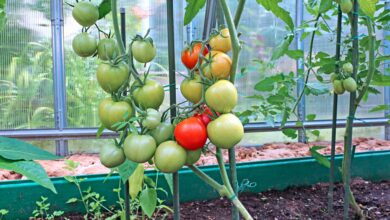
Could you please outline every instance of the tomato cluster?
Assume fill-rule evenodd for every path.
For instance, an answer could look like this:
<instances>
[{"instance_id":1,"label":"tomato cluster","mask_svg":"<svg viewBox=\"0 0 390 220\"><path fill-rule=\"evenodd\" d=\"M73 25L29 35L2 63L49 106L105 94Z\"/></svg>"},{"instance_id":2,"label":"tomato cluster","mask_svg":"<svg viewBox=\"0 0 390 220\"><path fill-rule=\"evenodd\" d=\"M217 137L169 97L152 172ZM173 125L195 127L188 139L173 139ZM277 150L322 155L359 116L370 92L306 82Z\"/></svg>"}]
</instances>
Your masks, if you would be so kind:
<instances>
[{"instance_id":1,"label":"tomato cluster","mask_svg":"<svg viewBox=\"0 0 390 220\"><path fill-rule=\"evenodd\" d=\"M243 138L243 126L238 118L232 112L237 103L237 91L234 85L228 80L232 62L227 54L231 49L230 35L228 29L223 29L212 34L208 42L194 42L182 52L182 62L190 72L190 76L181 83L180 90L185 98L195 105L188 107L175 105L164 111L159 110L164 100L164 87L159 83L149 78L148 71L142 80L133 64L134 61L145 64L150 62L156 57L156 48L151 37L137 35L133 39L129 46L129 54L121 54L118 42L111 38L105 38L99 41L86 32L90 26L95 25L99 18L99 11L92 3L83 1L76 4L72 13L75 20L83 27L83 31L73 39L72 45L75 53L82 57L97 56L100 60L96 73L97 80L101 88L110 96L101 101L98 108L99 118L104 128L120 133L120 139L114 146L110 145L104 146L100 151L100 159L102 164L110 169L119 166L128 160L138 163L148 162L155 165L159 171L169 173L175 172L185 165L191 165L200 159L202 151L208 140L219 148L229 149L233 147ZM166 121L167 111L172 108L176 108L179 116L171 119L172 123Z\"/></svg>"},{"instance_id":2,"label":"tomato cluster","mask_svg":"<svg viewBox=\"0 0 390 220\"><path fill-rule=\"evenodd\" d=\"M353 70L353 65L348 62L343 64L341 73L339 74L332 73L330 77L330 79L333 85L333 89L334 93L340 95L344 94L345 91L351 92L355 92L357 90L358 86L355 80L355 79L350 76L351 75Z\"/></svg>"}]
</instances>

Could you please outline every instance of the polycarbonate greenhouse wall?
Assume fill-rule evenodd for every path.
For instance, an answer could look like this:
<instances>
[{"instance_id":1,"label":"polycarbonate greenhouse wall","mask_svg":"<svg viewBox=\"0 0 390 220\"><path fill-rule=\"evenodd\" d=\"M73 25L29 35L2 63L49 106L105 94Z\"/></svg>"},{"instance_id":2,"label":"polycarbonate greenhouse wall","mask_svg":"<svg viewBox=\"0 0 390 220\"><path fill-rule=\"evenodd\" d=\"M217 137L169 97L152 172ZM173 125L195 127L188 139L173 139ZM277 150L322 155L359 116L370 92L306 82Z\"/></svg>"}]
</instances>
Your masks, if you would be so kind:
<instances>
[{"instance_id":1,"label":"polycarbonate greenhouse wall","mask_svg":"<svg viewBox=\"0 0 390 220\"><path fill-rule=\"evenodd\" d=\"M8 22L4 31L0 33L0 135L30 140L48 150L62 155L72 152L82 151L97 152L100 145L111 143L111 140L93 140L99 123L97 112L97 104L105 95L98 85L95 77L96 61L92 59L82 59L74 54L71 47L72 38L80 32L80 28L71 17L71 7L58 0L23 0L19 1L7 1ZM246 43L243 48L240 65L246 67L247 75L237 74L237 84L240 97L240 102L237 111L252 105L253 101L244 97L254 92L254 84L267 75L280 71L289 71L296 72L297 62L286 57L274 65L268 62L271 52L284 37L286 32L283 23L261 7L254 1L247 1L239 32L243 33L241 37ZM158 49L157 57L152 67L152 76L164 84L168 84L168 65L166 1L160 0L136 0L130 1L120 0L119 5L125 9L126 17L127 42L138 33L144 34L149 27ZM363 135L389 139L390 133L385 116L390 112L379 112L369 113L369 109L378 104L389 104L390 88L379 88L382 93L366 101L359 110L357 123L361 126L374 126L360 130ZM186 71L179 58L185 43L201 38L204 24L204 9L190 25L183 27L185 1L174 1L176 70L180 72ZM306 126L314 128L330 128L332 95L306 97L304 105L300 105L300 112L308 114L315 113L317 121L307 122ZM265 142L280 141L290 141L274 127L265 123L263 118L259 118L258 123L247 125L246 130L251 132L262 131L272 131L273 135L259 133L247 135L243 144L252 145L259 145ZM302 1L284 1L283 5L299 23L307 15L302 12ZM321 50L331 53L335 49L326 42L334 36L324 35L317 38L315 50ZM341 97L339 118L345 118L347 111L347 97ZM106 21L99 21L99 26L105 29L110 28L110 16ZM294 46L307 49L308 41L295 42ZM325 130L319 138L328 139L330 134ZM169 96L167 92L163 108L169 105ZM178 73L176 79L177 85L183 79ZM113 133L105 132L103 137L113 137ZM182 101L183 97L177 92L177 102ZM229 1L234 9L236 1ZM382 37L389 33L377 32ZM389 47L384 52L389 54ZM290 126L295 128L293 121ZM344 121L340 120L341 125Z\"/></svg>"}]
</instances>

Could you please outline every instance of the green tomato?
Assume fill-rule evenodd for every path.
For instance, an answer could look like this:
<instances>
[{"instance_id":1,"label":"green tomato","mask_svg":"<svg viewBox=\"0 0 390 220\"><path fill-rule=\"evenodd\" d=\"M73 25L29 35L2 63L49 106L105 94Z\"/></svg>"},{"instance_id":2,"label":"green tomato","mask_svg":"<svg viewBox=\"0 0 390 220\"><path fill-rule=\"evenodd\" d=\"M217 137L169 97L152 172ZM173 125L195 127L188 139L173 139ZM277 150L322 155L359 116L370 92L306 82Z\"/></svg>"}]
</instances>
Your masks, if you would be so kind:
<instances>
[{"instance_id":1,"label":"green tomato","mask_svg":"<svg viewBox=\"0 0 390 220\"><path fill-rule=\"evenodd\" d=\"M94 25L99 18L99 11L97 7L91 3L86 1L81 1L74 5L72 12L72 15L75 20L81 25L84 27L88 27Z\"/></svg>"},{"instance_id":2,"label":"green tomato","mask_svg":"<svg viewBox=\"0 0 390 220\"><path fill-rule=\"evenodd\" d=\"M202 86L201 81L202 83L200 76L197 74L195 74L193 79L186 78L181 84L180 86L180 90L183 96L189 101L193 103L197 103L201 100L202 96Z\"/></svg>"},{"instance_id":3,"label":"green tomato","mask_svg":"<svg viewBox=\"0 0 390 220\"><path fill-rule=\"evenodd\" d=\"M147 79L145 83L145 85L141 86L139 84L136 80L132 86L134 99L137 105L145 109L150 108L156 109L157 110L163 102L164 98L164 89L162 85L156 81Z\"/></svg>"},{"instance_id":4,"label":"green tomato","mask_svg":"<svg viewBox=\"0 0 390 220\"><path fill-rule=\"evenodd\" d=\"M349 62L342 65L344 66L342 67L344 72L347 74L352 74L353 72L353 65Z\"/></svg>"},{"instance_id":5,"label":"green tomato","mask_svg":"<svg viewBox=\"0 0 390 220\"><path fill-rule=\"evenodd\" d=\"M341 95L345 92L345 88L343 86L343 82L340 80L334 80L333 84L333 88L334 92L335 93L339 95Z\"/></svg>"},{"instance_id":6,"label":"green tomato","mask_svg":"<svg viewBox=\"0 0 390 220\"><path fill-rule=\"evenodd\" d=\"M122 164L125 160L126 159L122 148L118 147L114 145L104 145L100 150L99 156L101 162L105 167L110 168L116 167Z\"/></svg>"},{"instance_id":7,"label":"green tomato","mask_svg":"<svg viewBox=\"0 0 390 220\"><path fill-rule=\"evenodd\" d=\"M168 173L173 173L177 171L184 165L186 161L186 159L187 151L174 141L167 141L162 143L157 147L156 153L155 151L154 161L156 166L161 172Z\"/></svg>"},{"instance_id":8,"label":"green tomato","mask_svg":"<svg viewBox=\"0 0 390 220\"><path fill-rule=\"evenodd\" d=\"M237 91L233 84L230 81L226 80L219 80L214 84L207 89L205 94L205 98L206 102L209 107L217 112L223 113L227 113L231 112L236 105L237 104L238 96Z\"/></svg>"},{"instance_id":9,"label":"green tomato","mask_svg":"<svg viewBox=\"0 0 390 220\"><path fill-rule=\"evenodd\" d=\"M129 77L129 70L128 66L124 63L121 63L117 65L113 65L109 63L100 63L97 69L97 79L99 84L105 92L109 93L116 92L117 92L120 87L124 84Z\"/></svg>"},{"instance_id":10,"label":"green tomato","mask_svg":"<svg viewBox=\"0 0 390 220\"><path fill-rule=\"evenodd\" d=\"M75 36L72 42L72 46L75 53L81 57L87 57L91 56L96 52L97 48L97 43L96 39L87 33L85 32L84 32Z\"/></svg>"},{"instance_id":11,"label":"green tomato","mask_svg":"<svg viewBox=\"0 0 390 220\"><path fill-rule=\"evenodd\" d=\"M172 138L174 130L174 128L172 124L166 122L162 122L164 123L161 123L154 129L150 132L150 134L155 140L157 144L158 145Z\"/></svg>"},{"instance_id":12,"label":"green tomato","mask_svg":"<svg viewBox=\"0 0 390 220\"><path fill-rule=\"evenodd\" d=\"M351 12L352 8L353 8L353 4L352 4L351 0L341 0L340 4L340 8L343 13L347 13Z\"/></svg>"},{"instance_id":13,"label":"green tomato","mask_svg":"<svg viewBox=\"0 0 390 220\"><path fill-rule=\"evenodd\" d=\"M153 43L153 41L151 38L147 38L145 39L138 39L133 42L131 46L131 51L133 56L135 60L141 63L147 63L153 60L156 55L156 48Z\"/></svg>"},{"instance_id":14,"label":"green tomato","mask_svg":"<svg viewBox=\"0 0 390 220\"><path fill-rule=\"evenodd\" d=\"M345 90L349 92L355 92L357 88L357 84L355 80L352 77L348 77L348 78L342 81L342 84Z\"/></svg>"},{"instance_id":15,"label":"green tomato","mask_svg":"<svg viewBox=\"0 0 390 220\"><path fill-rule=\"evenodd\" d=\"M216 119L209 123L207 127L207 133L210 140L214 145L220 148L227 149L233 148L233 147L240 142L244 135L244 129L242 124L240 120L234 114L229 113L223 114Z\"/></svg>"},{"instance_id":16,"label":"green tomato","mask_svg":"<svg viewBox=\"0 0 390 220\"><path fill-rule=\"evenodd\" d=\"M195 163L200 159L202 151L202 149L199 149L194 151L188 150L187 151L187 157L185 165L191 165Z\"/></svg>"},{"instance_id":17,"label":"green tomato","mask_svg":"<svg viewBox=\"0 0 390 220\"><path fill-rule=\"evenodd\" d=\"M99 118L104 127L110 130L116 131L117 129L112 126L118 122L125 121L127 121L133 114L133 109L130 104L124 101L114 102L111 98L107 98L100 102L98 112Z\"/></svg>"},{"instance_id":18,"label":"green tomato","mask_svg":"<svg viewBox=\"0 0 390 220\"><path fill-rule=\"evenodd\" d=\"M154 109L150 108L148 108L146 112L146 116L144 120L142 121L142 125L146 128L150 129L151 130L156 128L161 122L161 113L158 111Z\"/></svg>"},{"instance_id":19,"label":"green tomato","mask_svg":"<svg viewBox=\"0 0 390 220\"><path fill-rule=\"evenodd\" d=\"M98 43L97 49L98 53L98 57L102 60L110 60L114 58L119 54L118 47L118 46L115 40L111 38L107 38L100 40Z\"/></svg>"},{"instance_id":20,"label":"green tomato","mask_svg":"<svg viewBox=\"0 0 390 220\"><path fill-rule=\"evenodd\" d=\"M338 77L339 76L335 73L331 73L330 76L330 81L333 83Z\"/></svg>"},{"instance_id":21,"label":"green tomato","mask_svg":"<svg viewBox=\"0 0 390 220\"><path fill-rule=\"evenodd\" d=\"M124 147L123 147L126 158L134 162L141 163L143 163L149 161L153 156L156 150L156 143L154 139L149 135L144 135L132 134L127 137L126 138L124 142Z\"/></svg>"}]
</instances>

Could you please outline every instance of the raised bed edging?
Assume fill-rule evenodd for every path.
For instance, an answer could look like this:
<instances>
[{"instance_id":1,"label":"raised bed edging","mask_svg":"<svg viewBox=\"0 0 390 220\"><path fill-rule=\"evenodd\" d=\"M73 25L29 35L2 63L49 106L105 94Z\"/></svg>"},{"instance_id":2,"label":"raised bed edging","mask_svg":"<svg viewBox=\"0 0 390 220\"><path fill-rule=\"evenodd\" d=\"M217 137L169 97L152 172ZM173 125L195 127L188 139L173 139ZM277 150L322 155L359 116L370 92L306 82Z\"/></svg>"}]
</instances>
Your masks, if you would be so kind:
<instances>
[{"instance_id":1,"label":"raised bed edging","mask_svg":"<svg viewBox=\"0 0 390 220\"><path fill-rule=\"evenodd\" d=\"M328 169L321 166L312 158L299 158L245 163L237 164L238 178L238 182L241 183L245 180L256 183L255 187L247 188L244 191L255 192L259 192L271 189L277 189L281 190L291 186L299 186L308 185L328 181ZM0 209L7 209L10 213L2 219L27 219L35 208L35 203L41 196L48 197L48 201L51 205L51 211L59 210L67 212L84 212L83 204L65 204L69 198L78 197L78 192L76 187L62 178L53 178L58 194L54 194L50 191L28 180L8 181L0 182ZM361 177L368 180L377 181L390 179L390 151L381 151L377 152L372 152L356 153L352 163L352 175ZM180 171L180 198L182 202L217 198L218 194L212 188L208 186L197 177L189 169L185 168ZM85 189L91 186L92 190L104 196L107 201L105 205L110 206L115 204L117 200L117 194L112 191L113 188L117 188L119 183L119 179L118 175L113 175L108 178L104 175L79 176L86 179L81 185ZM214 178L219 180L219 172L217 166L206 166L201 169ZM164 177L160 174L158 181L159 186L168 189ZM147 171L148 176L152 178L156 178L156 171ZM340 166L341 158L339 155L336 159L336 165ZM340 175L337 175L337 181L340 181ZM171 200L171 194L167 200Z\"/></svg>"}]
</instances>

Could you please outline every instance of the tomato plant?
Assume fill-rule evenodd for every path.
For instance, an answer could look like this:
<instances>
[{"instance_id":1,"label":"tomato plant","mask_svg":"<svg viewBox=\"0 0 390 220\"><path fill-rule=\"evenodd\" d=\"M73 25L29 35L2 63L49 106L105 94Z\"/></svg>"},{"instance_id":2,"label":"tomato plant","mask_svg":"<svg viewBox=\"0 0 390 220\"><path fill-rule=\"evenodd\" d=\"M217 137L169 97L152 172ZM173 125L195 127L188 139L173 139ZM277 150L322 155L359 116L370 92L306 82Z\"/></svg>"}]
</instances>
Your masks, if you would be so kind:
<instances>
[{"instance_id":1,"label":"tomato plant","mask_svg":"<svg viewBox=\"0 0 390 220\"><path fill-rule=\"evenodd\" d=\"M195 117L191 117L184 120L177 124L175 129L174 132L174 136L177 142L184 148L188 150L196 150L202 148L205 144L207 140L207 133L206 128L202 121Z\"/></svg>"},{"instance_id":2,"label":"tomato plant","mask_svg":"<svg viewBox=\"0 0 390 220\"><path fill-rule=\"evenodd\" d=\"M231 43L230 34L228 28L224 28L220 30L216 35L212 36L209 42L209 44L212 50L226 53L230 51L231 49Z\"/></svg>"},{"instance_id":3,"label":"tomato plant","mask_svg":"<svg viewBox=\"0 0 390 220\"><path fill-rule=\"evenodd\" d=\"M154 44L152 39L150 37L146 38L143 38L139 36L134 39L131 45L131 51L134 58L136 60L141 63L147 63L153 60L156 55L156 48Z\"/></svg>"},{"instance_id":4,"label":"tomato plant","mask_svg":"<svg viewBox=\"0 0 390 220\"><path fill-rule=\"evenodd\" d=\"M208 78L211 79L213 78L218 79L225 79L229 76L232 64L232 62L229 56L222 52L216 51L211 51L211 52L205 55L206 61L202 65L203 74Z\"/></svg>"},{"instance_id":5,"label":"tomato plant","mask_svg":"<svg viewBox=\"0 0 390 220\"><path fill-rule=\"evenodd\" d=\"M133 109L130 104L124 101L114 102L111 98L107 98L103 100L102 100L99 105L99 118L104 127L108 129L116 131L117 129L113 126L117 123L122 121L126 121L131 117L133 113Z\"/></svg>"},{"instance_id":6,"label":"tomato plant","mask_svg":"<svg viewBox=\"0 0 390 220\"><path fill-rule=\"evenodd\" d=\"M187 153L185 149L176 142L174 141L167 141L162 143L158 146L158 147L155 153L154 160L154 162L157 168L162 172L169 173L173 173L177 171L183 166L185 165Z\"/></svg>"},{"instance_id":7,"label":"tomato plant","mask_svg":"<svg viewBox=\"0 0 390 220\"><path fill-rule=\"evenodd\" d=\"M219 80L214 84L207 89L205 95L205 99L208 106L212 109L218 112L222 113L226 113L231 112L236 105L238 100L238 97L237 90L233 84L227 80Z\"/></svg>"},{"instance_id":8,"label":"tomato plant","mask_svg":"<svg viewBox=\"0 0 390 220\"><path fill-rule=\"evenodd\" d=\"M200 75L194 74L193 79L189 78L187 78L182 82L180 86L180 90L183 96L189 101L193 103L197 103L201 100L202 96L202 83Z\"/></svg>"},{"instance_id":9,"label":"tomato plant","mask_svg":"<svg viewBox=\"0 0 390 220\"><path fill-rule=\"evenodd\" d=\"M85 27L91 26L95 24L95 23L99 18L99 12L97 7L90 2L85 1L81 1L74 5L72 12L72 14L73 18L81 25Z\"/></svg>"},{"instance_id":10,"label":"tomato plant","mask_svg":"<svg viewBox=\"0 0 390 220\"><path fill-rule=\"evenodd\" d=\"M134 162L139 163L143 163L149 161L153 157L156 150L156 143L154 139L149 135L144 135L132 134L127 137L126 138L124 142L124 147L123 147L126 158Z\"/></svg>"},{"instance_id":11,"label":"tomato plant","mask_svg":"<svg viewBox=\"0 0 390 220\"><path fill-rule=\"evenodd\" d=\"M119 53L118 46L115 40L111 38L106 38L99 41L97 47L98 57L102 60L110 60L116 57Z\"/></svg>"},{"instance_id":12,"label":"tomato plant","mask_svg":"<svg viewBox=\"0 0 390 220\"><path fill-rule=\"evenodd\" d=\"M234 114L228 113L227 114L223 114L216 119L209 123L207 127L207 134L211 142L217 147L225 149L229 149L233 147L240 142L244 135L244 129L242 123Z\"/></svg>"},{"instance_id":13,"label":"tomato plant","mask_svg":"<svg viewBox=\"0 0 390 220\"><path fill-rule=\"evenodd\" d=\"M116 167L120 165L124 162L126 158L122 148L114 145L104 145L100 150L99 156L100 158L101 163L108 168L111 168Z\"/></svg>"},{"instance_id":14,"label":"tomato plant","mask_svg":"<svg viewBox=\"0 0 390 220\"><path fill-rule=\"evenodd\" d=\"M96 74L99 85L101 86L104 91L108 93L117 92L120 87L128 80L129 76L129 71L128 67L125 63L121 63L114 65L110 63L100 63L97 69L97 73Z\"/></svg>"},{"instance_id":15,"label":"tomato plant","mask_svg":"<svg viewBox=\"0 0 390 220\"><path fill-rule=\"evenodd\" d=\"M201 43L194 43L187 47L182 51L181 58L182 63L189 69L193 69L196 65L199 59L199 54L201 53L202 45ZM208 53L208 49L206 45L203 49L202 54L205 55Z\"/></svg>"},{"instance_id":16,"label":"tomato plant","mask_svg":"<svg viewBox=\"0 0 390 220\"><path fill-rule=\"evenodd\" d=\"M75 53L81 57L87 57L91 56L96 53L97 47L97 43L96 39L87 33L85 32L84 32L75 36L72 42L72 46Z\"/></svg>"},{"instance_id":17,"label":"tomato plant","mask_svg":"<svg viewBox=\"0 0 390 220\"><path fill-rule=\"evenodd\" d=\"M134 82L134 84L132 85L134 100L138 106L144 108L144 109L151 108L158 109L163 102L164 98L164 89L162 85L157 82L153 80L147 79L144 85L140 85L138 81Z\"/></svg>"}]
</instances>

